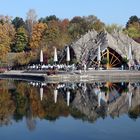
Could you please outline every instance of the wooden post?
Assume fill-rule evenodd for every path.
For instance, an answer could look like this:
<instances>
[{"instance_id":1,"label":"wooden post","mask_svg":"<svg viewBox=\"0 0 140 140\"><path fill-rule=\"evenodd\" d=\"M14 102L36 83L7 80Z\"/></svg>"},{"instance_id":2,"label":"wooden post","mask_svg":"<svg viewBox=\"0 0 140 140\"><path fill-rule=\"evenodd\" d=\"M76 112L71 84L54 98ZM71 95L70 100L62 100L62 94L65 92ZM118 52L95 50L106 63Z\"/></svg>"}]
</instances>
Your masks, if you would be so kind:
<instances>
[{"instance_id":1,"label":"wooden post","mask_svg":"<svg viewBox=\"0 0 140 140\"><path fill-rule=\"evenodd\" d=\"M107 47L107 69L109 69L109 51Z\"/></svg>"}]
</instances>

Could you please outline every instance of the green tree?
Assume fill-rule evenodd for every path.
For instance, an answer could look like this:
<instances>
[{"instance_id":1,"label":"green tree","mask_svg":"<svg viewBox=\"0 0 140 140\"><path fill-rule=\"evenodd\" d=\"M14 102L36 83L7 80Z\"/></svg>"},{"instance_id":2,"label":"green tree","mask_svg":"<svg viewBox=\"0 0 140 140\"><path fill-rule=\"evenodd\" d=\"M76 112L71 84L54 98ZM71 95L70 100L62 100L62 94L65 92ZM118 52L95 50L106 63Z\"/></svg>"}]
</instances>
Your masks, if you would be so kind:
<instances>
[{"instance_id":1,"label":"green tree","mask_svg":"<svg viewBox=\"0 0 140 140\"><path fill-rule=\"evenodd\" d=\"M48 16L44 18L41 18L37 21L48 24L48 22L53 21L59 21L59 18L54 15L49 15L51 16Z\"/></svg>"},{"instance_id":2,"label":"green tree","mask_svg":"<svg viewBox=\"0 0 140 140\"><path fill-rule=\"evenodd\" d=\"M11 49L13 52L20 52L24 51L27 45L28 39L27 34L25 28L21 27L19 28L18 28L15 39L15 43Z\"/></svg>"},{"instance_id":3,"label":"green tree","mask_svg":"<svg viewBox=\"0 0 140 140\"><path fill-rule=\"evenodd\" d=\"M15 17L12 21L12 23L16 29L16 30L21 27L23 26L24 28L25 24L25 23L23 19L19 17Z\"/></svg>"},{"instance_id":4,"label":"green tree","mask_svg":"<svg viewBox=\"0 0 140 140\"><path fill-rule=\"evenodd\" d=\"M132 26L127 29L127 34L128 32L129 37L134 38L139 38L140 36L140 30L139 30L136 28Z\"/></svg>"},{"instance_id":5,"label":"green tree","mask_svg":"<svg viewBox=\"0 0 140 140\"><path fill-rule=\"evenodd\" d=\"M135 22L140 23L140 18L139 18L135 15L133 16L131 16L126 24L126 28L129 28L129 25L134 23Z\"/></svg>"},{"instance_id":6,"label":"green tree","mask_svg":"<svg viewBox=\"0 0 140 140\"><path fill-rule=\"evenodd\" d=\"M111 25L106 25L105 28L106 29L108 33L112 33L114 30L119 31L123 30L122 29L122 26L121 26L117 24L109 24Z\"/></svg>"},{"instance_id":7,"label":"green tree","mask_svg":"<svg viewBox=\"0 0 140 140\"><path fill-rule=\"evenodd\" d=\"M68 29L71 36L73 40L77 39L78 38L82 35L86 33L89 29L89 25L84 18L80 17L75 17L70 21L69 28L70 29Z\"/></svg>"},{"instance_id":8,"label":"green tree","mask_svg":"<svg viewBox=\"0 0 140 140\"><path fill-rule=\"evenodd\" d=\"M125 33L136 41L140 43L140 18L139 18L136 16L131 16L128 21L126 25L126 28L124 30Z\"/></svg>"}]
</instances>

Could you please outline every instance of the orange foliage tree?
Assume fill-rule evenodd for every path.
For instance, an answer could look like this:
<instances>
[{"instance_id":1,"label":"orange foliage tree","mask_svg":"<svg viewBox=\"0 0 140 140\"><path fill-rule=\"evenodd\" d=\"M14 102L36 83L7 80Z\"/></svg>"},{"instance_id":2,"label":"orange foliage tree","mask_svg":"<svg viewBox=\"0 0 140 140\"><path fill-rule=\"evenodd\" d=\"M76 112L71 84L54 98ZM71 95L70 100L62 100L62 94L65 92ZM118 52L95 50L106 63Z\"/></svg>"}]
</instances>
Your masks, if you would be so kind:
<instances>
[{"instance_id":1,"label":"orange foliage tree","mask_svg":"<svg viewBox=\"0 0 140 140\"><path fill-rule=\"evenodd\" d=\"M15 35L15 30L12 24L5 22L7 23L0 24L0 61L6 61L6 57L8 52L10 51L10 45L13 44L14 39Z\"/></svg>"},{"instance_id":2,"label":"orange foliage tree","mask_svg":"<svg viewBox=\"0 0 140 140\"><path fill-rule=\"evenodd\" d=\"M47 24L43 23L36 23L35 25L34 23L33 30L30 44L30 48L33 50L43 47L41 46L43 43L44 39L43 39L45 31L47 30Z\"/></svg>"}]
</instances>

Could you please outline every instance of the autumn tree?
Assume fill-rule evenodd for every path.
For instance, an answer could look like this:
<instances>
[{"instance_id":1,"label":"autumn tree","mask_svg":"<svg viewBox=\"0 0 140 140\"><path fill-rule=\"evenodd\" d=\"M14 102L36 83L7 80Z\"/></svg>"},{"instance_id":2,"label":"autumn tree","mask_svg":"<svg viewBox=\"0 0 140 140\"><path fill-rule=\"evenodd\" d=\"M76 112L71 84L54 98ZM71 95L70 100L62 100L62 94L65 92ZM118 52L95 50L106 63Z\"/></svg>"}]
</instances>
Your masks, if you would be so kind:
<instances>
[{"instance_id":1,"label":"autumn tree","mask_svg":"<svg viewBox=\"0 0 140 140\"><path fill-rule=\"evenodd\" d=\"M5 22L7 23L2 22L4 23L0 24L0 61L6 61L6 57L8 52L10 51L10 47L13 43L15 35L15 30L12 24L10 23Z\"/></svg>"},{"instance_id":2,"label":"autumn tree","mask_svg":"<svg viewBox=\"0 0 140 140\"><path fill-rule=\"evenodd\" d=\"M104 23L99 20L98 20L90 26L93 27L90 29L94 29L98 32L102 31L105 25Z\"/></svg>"},{"instance_id":3,"label":"autumn tree","mask_svg":"<svg viewBox=\"0 0 140 140\"><path fill-rule=\"evenodd\" d=\"M28 64L29 64L29 63L31 59L30 53L22 52L18 53L17 52L16 56L13 61L14 63L14 65L15 69L18 65L18 70L21 66L21 69L23 65L24 66Z\"/></svg>"},{"instance_id":4,"label":"autumn tree","mask_svg":"<svg viewBox=\"0 0 140 140\"><path fill-rule=\"evenodd\" d=\"M62 48L67 44L70 44L71 40L70 34L69 34L68 30L69 24L69 20L67 19L63 19L65 20L59 21L58 25L59 23L59 33L60 31L58 43L59 47L59 48L57 49Z\"/></svg>"},{"instance_id":5,"label":"autumn tree","mask_svg":"<svg viewBox=\"0 0 140 140\"><path fill-rule=\"evenodd\" d=\"M44 39L44 35L47 29L47 25L44 23L38 23L34 24L31 38L30 44L30 48L33 50L43 47L42 45L44 45L44 41L43 43Z\"/></svg>"},{"instance_id":6,"label":"autumn tree","mask_svg":"<svg viewBox=\"0 0 140 140\"><path fill-rule=\"evenodd\" d=\"M48 47L57 43L59 36L59 29L58 22L54 20L53 20L48 23L48 28L45 33L45 38L47 42L48 46Z\"/></svg>"},{"instance_id":7,"label":"autumn tree","mask_svg":"<svg viewBox=\"0 0 140 140\"><path fill-rule=\"evenodd\" d=\"M59 29L58 22L53 20L51 21L49 21L47 30L44 32L44 39L43 37L44 46L47 46L45 47L44 48L44 55L47 56L46 58L48 62L48 59L51 59L53 54L53 46L56 46L57 48L59 37L60 37L59 34L60 36L59 32L60 34Z\"/></svg>"}]
</instances>

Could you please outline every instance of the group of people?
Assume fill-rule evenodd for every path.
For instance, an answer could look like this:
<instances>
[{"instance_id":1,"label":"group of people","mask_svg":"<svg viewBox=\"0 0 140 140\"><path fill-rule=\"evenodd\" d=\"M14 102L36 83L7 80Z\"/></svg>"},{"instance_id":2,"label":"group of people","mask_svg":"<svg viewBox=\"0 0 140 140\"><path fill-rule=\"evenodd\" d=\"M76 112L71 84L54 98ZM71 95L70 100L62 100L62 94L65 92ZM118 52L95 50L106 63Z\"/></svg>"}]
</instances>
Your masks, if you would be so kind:
<instances>
[{"instance_id":1,"label":"group of people","mask_svg":"<svg viewBox=\"0 0 140 140\"><path fill-rule=\"evenodd\" d=\"M62 64L53 64L55 65L47 64L41 64L43 65L39 64L34 64L32 65L28 65L27 70L56 70L54 69L61 70L75 70L76 68L75 64L70 65Z\"/></svg>"}]
</instances>

